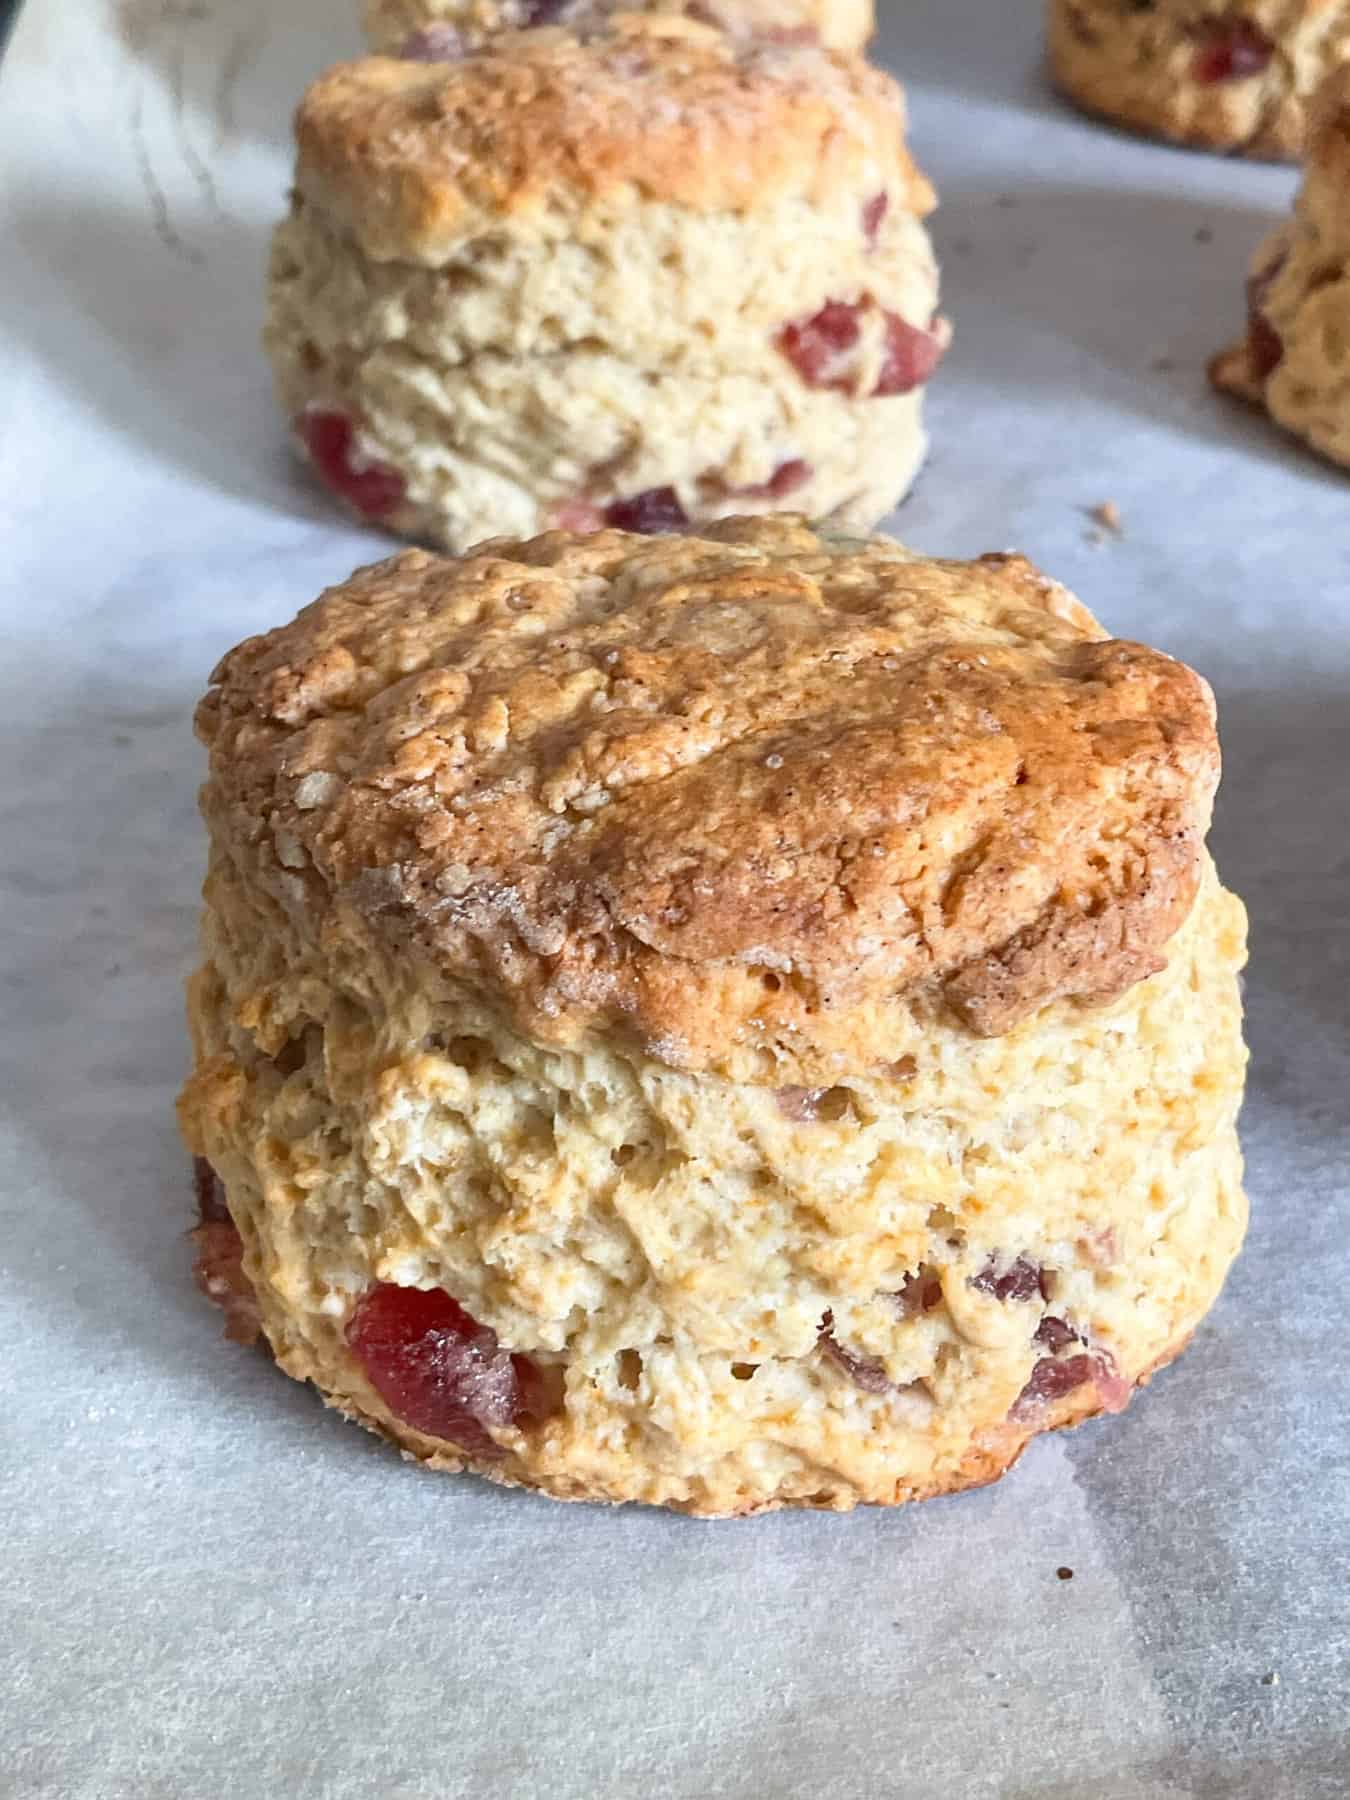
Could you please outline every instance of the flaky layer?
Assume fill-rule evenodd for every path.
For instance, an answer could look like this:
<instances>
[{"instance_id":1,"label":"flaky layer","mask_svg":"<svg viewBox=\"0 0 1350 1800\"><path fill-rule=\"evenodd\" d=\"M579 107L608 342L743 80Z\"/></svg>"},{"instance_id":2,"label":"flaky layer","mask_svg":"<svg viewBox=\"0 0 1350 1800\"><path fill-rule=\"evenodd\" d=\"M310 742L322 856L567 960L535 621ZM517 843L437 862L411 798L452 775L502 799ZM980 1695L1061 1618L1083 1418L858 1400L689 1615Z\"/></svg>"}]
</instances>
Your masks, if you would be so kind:
<instances>
[{"instance_id":1,"label":"flaky layer","mask_svg":"<svg viewBox=\"0 0 1350 1800\"><path fill-rule=\"evenodd\" d=\"M562 1373L565 1409L544 1427L495 1431L503 1455L485 1471L569 1498L640 1499L716 1514L787 1504L890 1503L992 1477L1033 1432L1111 1403L1186 1337L1212 1302L1241 1240L1245 1215L1234 1126L1243 1068L1236 973L1243 956L1243 912L1210 875L1163 971L1100 1009L1058 1002L1002 1038L980 1039L926 1004L865 1060L841 1061L825 1091L692 1075L598 1037L563 1051L526 1040L495 1009L416 958L334 937L321 958L244 864L218 842L207 887L206 963L191 990L197 1069L181 1105L187 1138L224 1176L266 1332L284 1368L424 1458L455 1468L463 1457L395 1420L345 1346L355 1300L374 1282L444 1287L508 1347ZM1018 1399L1046 1351L1047 1320L1070 1332L1108 1376L1030 1411ZM925 1290L920 1308L896 1305L911 1275ZM1033 1271L998 1295L990 1272Z\"/></svg>"},{"instance_id":2,"label":"flaky layer","mask_svg":"<svg viewBox=\"0 0 1350 1800\"><path fill-rule=\"evenodd\" d=\"M1213 5L1210 0L1156 0L1145 8L1129 0L1048 0L1050 65L1061 88L1080 104L1123 125L1182 142L1262 157L1294 159L1302 152L1310 100L1326 74L1350 58L1350 4L1339 0L1249 0L1238 9Z\"/></svg>"},{"instance_id":3,"label":"flaky layer","mask_svg":"<svg viewBox=\"0 0 1350 1800\"><path fill-rule=\"evenodd\" d=\"M575 28L621 11L683 14L720 27L735 35L782 41L815 41L831 49L861 51L874 27L872 0L712 0L569 0L365 0L366 33L374 48L396 55L418 33L433 32L425 47L445 54L452 44L435 34L453 30L457 42L472 49L498 34L544 24Z\"/></svg>"},{"instance_id":4,"label":"flaky layer","mask_svg":"<svg viewBox=\"0 0 1350 1800\"><path fill-rule=\"evenodd\" d=\"M385 523L459 551L487 536L543 531L570 502L604 506L652 490L674 489L687 520L786 506L869 530L903 495L923 454L919 393L875 396L888 312L927 334L937 308L937 273L924 227L897 205L865 229L866 194L854 194L819 212L796 200L750 216L696 213L653 203L633 209L608 233L553 246L547 255L515 238L476 243L436 271L408 263L372 263L303 202L278 232L273 251L267 340L283 408L294 421L313 409L333 409L355 421L359 455L397 472L406 492ZM853 393L809 384L778 343L789 322L840 302L861 308ZM775 494L773 480L787 466L795 472L787 493Z\"/></svg>"}]
</instances>

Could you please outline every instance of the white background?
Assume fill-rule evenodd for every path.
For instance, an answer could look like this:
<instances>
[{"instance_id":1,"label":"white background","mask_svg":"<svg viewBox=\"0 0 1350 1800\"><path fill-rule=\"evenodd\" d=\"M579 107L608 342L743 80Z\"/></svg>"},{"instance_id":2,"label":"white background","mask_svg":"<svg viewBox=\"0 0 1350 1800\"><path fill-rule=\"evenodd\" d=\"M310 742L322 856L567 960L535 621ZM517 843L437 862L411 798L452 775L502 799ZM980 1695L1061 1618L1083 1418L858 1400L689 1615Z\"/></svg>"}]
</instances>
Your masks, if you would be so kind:
<instances>
[{"instance_id":1,"label":"white background","mask_svg":"<svg viewBox=\"0 0 1350 1800\"><path fill-rule=\"evenodd\" d=\"M229 1348L189 1282L187 1177L171 1114L184 1059L179 982L192 962L201 849L190 711L217 654L386 548L336 517L287 462L256 343L266 228L284 205L287 115L306 76L356 46L352 0L31 0L0 75L0 1094L5 1119L0 1180L0 1793L74 1800L221 1800L222 1795L853 1800L857 1796L1319 1799L1350 1794L1350 1405L1347 1097L1350 1093L1350 480L1205 390L1203 361L1239 324L1246 257L1292 193L1293 175L1134 142L1071 116L1044 88L1033 0L883 0L882 55L911 85L916 147L944 195L936 229L957 342L932 391L933 460L894 528L926 551L1022 547L1081 593L1120 633L1152 640L1200 666L1218 688L1228 768L1214 840L1226 876L1251 904L1249 1168L1255 1225L1223 1301L1186 1358L1119 1417L1038 1447L995 1489L890 1515L778 1516L730 1526L548 1503L410 1469L253 1355ZM1084 509L1113 498L1126 536L1094 544Z\"/></svg>"}]
</instances>

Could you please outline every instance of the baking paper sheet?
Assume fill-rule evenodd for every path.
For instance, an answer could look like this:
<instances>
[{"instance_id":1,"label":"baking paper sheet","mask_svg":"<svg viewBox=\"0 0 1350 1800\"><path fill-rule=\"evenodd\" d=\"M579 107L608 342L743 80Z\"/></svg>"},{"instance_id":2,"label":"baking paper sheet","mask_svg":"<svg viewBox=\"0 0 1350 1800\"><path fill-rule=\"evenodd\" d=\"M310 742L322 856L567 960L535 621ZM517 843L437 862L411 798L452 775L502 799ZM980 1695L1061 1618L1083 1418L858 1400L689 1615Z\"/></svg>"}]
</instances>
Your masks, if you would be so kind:
<instances>
[{"instance_id":1,"label":"baking paper sheet","mask_svg":"<svg viewBox=\"0 0 1350 1800\"><path fill-rule=\"evenodd\" d=\"M356 46L353 0L29 0L0 75L0 1098L5 1116L0 1195L0 1793L74 1800L310 1796L854 1800L854 1796L1128 1800L1350 1795L1350 1405L1347 1097L1350 1093L1350 480L1205 390L1203 361L1239 325L1245 259L1292 193L1294 175L1137 143L1073 117L1043 85L1035 0L882 0L881 54L911 85L916 147L944 195L936 230L957 342L932 392L933 460L893 527L926 551L1022 547L1077 590L1121 633L1158 642L1204 669L1219 693L1228 766L1214 841L1225 874L1251 905L1249 1165L1255 1224L1222 1303L1185 1358L1120 1416L1035 1448L1000 1486L891 1515L777 1516L731 1525L551 1503L409 1468L252 1355L229 1348L189 1282L186 1174L171 1115L185 1054L178 984L192 962L201 849L190 711L216 656L387 547L337 518L287 463L256 344L266 229L285 203L287 117L305 77ZM1125 534L1095 534L1084 509L1113 499Z\"/></svg>"}]
</instances>

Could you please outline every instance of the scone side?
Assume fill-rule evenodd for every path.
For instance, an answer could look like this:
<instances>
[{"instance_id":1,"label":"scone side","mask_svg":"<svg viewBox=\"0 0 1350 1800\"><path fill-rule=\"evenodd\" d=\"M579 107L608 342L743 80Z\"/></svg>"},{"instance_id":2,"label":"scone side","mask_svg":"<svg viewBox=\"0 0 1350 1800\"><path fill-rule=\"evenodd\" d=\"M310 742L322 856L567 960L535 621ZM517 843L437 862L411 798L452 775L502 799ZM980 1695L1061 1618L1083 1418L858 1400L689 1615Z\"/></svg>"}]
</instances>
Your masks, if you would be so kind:
<instances>
[{"instance_id":1,"label":"scone side","mask_svg":"<svg viewBox=\"0 0 1350 1800\"><path fill-rule=\"evenodd\" d=\"M255 971L205 972L194 987L194 1023L204 1061L184 1100L188 1137L225 1175L269 1338L288 1373L315 1379L330 1400L438 1466L480 1465L485 1473L565 1497L645 1500L713 1516L784 1504L890 1503L995 1477L1031 1435L1100 1409L1090 1384L1023 1426L1005 1420L1039 1353L1029 1339L1039 1310L984 1302L968 1285L994 1244L1062 1261L1053 1305L1109 1347L1122 1381L1133 1384L1185 1337L1212 1303L1241 1238L1244 1217L1234 1123L1243 1072L1235 973L1242 956L1240 908L1210 881L1167 970L1104 1010L1061 1006L994 1046L977 1046L965 1098L986 1091L1009 1062L1063 1092L1032 1140L1061 1136L1083 1103L1067 1070L1094 1066L1128 1084L1158 1078L1172 1095L1161 1110L1143 1087L1138 1118L1104 1121L1108 1154L1095 1201L1085 1191L1045 1228L1077 1237L1030 1243L1022 1195L1063 1189L1095 1155L1075 1137L1039 1168L1018 1151L1002 1174L967 1156L953 1179L943 1149L923 1141L933 1102L916 1096L886 1144L847 1168L831 1193L820 1192L810 1137L832 1127L781 1124L760 1093L719 1086L710 1111L659 1068L645 1078L675 1111L646 1115L709 1144L707 1172L721 1171L735 1215L762 1223L726 1240L730 1288L765 1301L761 1265L784 1254L762 1224L774 1203L735 1167L734 1130L717 1142L717 1115L731 1109L754 1138L753 1157L783 1191L783 1232L802 1232L801 1208L822 1210L828 1226L769 1308L789 1317L784 1395L758 1421L736 1414L750 1384L726 1380L721 1357L764 1357L765 1342L722 1293L700 1294L695 1261L684 1276L664 1267L661 1305L616 1306L612 1284L578 1302L610 1309L610 1334L578 1353L576 1335L555 1350L567 1294L549 1290L568 1259L556 1237L559 1219L590 1244L570 1281L623 1261L637 1234L650 1284L672 1247L660 1248L668 1215L687 1216L697 1190L656 1203L638 1188L615 1206L630 1177L579 1165L584 1193L610 1189L583 1217L550 1175L541 1191L513 1151L499 1151L517 1186L505 1212L462 1221L525 1259L512 1291L489 1295L430 1248L438 1229L428 1215L408 1238L408 1189L371 1179L388 1119L406 1114L410 1096L395 1066L382 1078L387 1106L352 1152L365 1172L354 1189L293 1126L314 1104L225 1048L258 997ZM507 1455L486 1467L398 1424L341 1349L340 1316L368 1278L444 1281L508 1342L569 1361L569 1421L531 1438L507 1434ZM942 1310L899 1328L876 1291L934 1255L933 1215L975 1234L942 1277ZM816 1335L828 1309L854 1354L884 1361L899 1397L863 1393L821 1352ZM618 1337L640 1338L642 1318L655 1342L670 1332L684 1352L651 1351L650 1391L637 1396L612 1378ZM942 1049L944 1104L962 1110L952 1086L968 1048L959 1029ZM360 1237L356 1212L373 1203L381 1229L363 1245L364 1268L334 1275ZM335 1045L331 1089L369 1084ZM336 1201L336 1233L319 1231L308 1205ZM938 1380L938 1407L909 1401L914 1379ZM881 1115L874 1074L856 1078L864 1110ZM509 1034L485 1036L499 1056L534 1055ZM1185 1045L1163 1048L1183 1009L1192 1017ZM532 1219L543 1260L530 1263L520 1225ZM893 1215L901 1194L926 1196L908 1219ZM1166 1145L1158 1161L1125 1148L1141 1139ZM1101 1268L1105 1231L1124 1264ZM829 1227L853 1233L842 1263ZM1148 1300L1131 1283L1135 1264L1147 1268ZM1160 1046L1139 1059L1125 1054L1132 1040ZM1007 1081L1006 1115L1017 1116L1017 1085ZM642 1129L616 1108L615 1131ZM480 1015L469 1022L484 1035L500 1030ZM311 1005L318 996L309 973L299 977ZM934 1050L930 1020L916 1041ZM1165 1202L1158 1183L1182 1184Z\"/></svg>"},{"instance_id":2,"label":"scone side","mask_svg":"<svg viewBox=\"0 0 1350 1800\"><path fill-rule=\"evenodd\" d=\"M1350 68L1349 64L1331 76L1317 94L1303 182L1290 220L1266 236L1252 259L1247 286L1249 326L1243 337L1212 360L1208 372L1216 388L1264 408L1277 424L1333 462L1350 467L1350 374L1341 348L1350 311L1350 224L1345 199L1350 172Z\"/></svg>"},{"instance_id":3,"label":"scone side","mask_svg":"<svg viewBox=\"0 0 1350 1800\"><path fill-rule=\"evenodd\" d=\"M579 501L597 508L657 489L672 489L690 521L785 506L868 530L905 493L922 458L921 389L887 397L868 394L879 366L883 312L896 314L919 332L937 331L937 269L923 225L897 208L882 220L870 246L860 224L866 196L848 196L827 215L792 203L759 216L696 215L653 201L640 202L585 243L556 244L541 262L527 244L470 245L444 270L364 262L356 248L303 210L276 234L266 335L282 411L292 420L329 408L358 422L360 456L399 472L405 498L383 521L399 531L462 551L485 535L534 534ZM863 396L808 385L777 341L791 322L838 301L864 306L858 378ZM784 470L793 473L780 498L773 491Z\"/></svg>"}]
</instances>

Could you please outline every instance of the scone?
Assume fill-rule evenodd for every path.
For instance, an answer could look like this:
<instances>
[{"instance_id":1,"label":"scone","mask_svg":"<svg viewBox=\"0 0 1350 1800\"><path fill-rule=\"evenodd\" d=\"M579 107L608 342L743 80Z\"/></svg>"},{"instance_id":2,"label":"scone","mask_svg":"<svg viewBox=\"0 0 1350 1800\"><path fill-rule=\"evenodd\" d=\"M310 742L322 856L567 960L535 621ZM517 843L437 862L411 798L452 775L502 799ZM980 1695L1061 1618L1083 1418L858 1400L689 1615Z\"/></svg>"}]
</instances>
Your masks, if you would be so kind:
<instances>
[{"instance_id":1,"label":"scone","mask_svg":"<svg viewBox=\"0 0 1350 1800\"><path fill-rule=\"evenodd\" d=\"M870 529L906 491L924 453L920 397L947 341L930 244L921 220L933 193L906 153L899 88L859 59L813 49L745 45L682 18L636 17L584 41L564 31L521 33L457 64L372 59L336 68L312 86L298 113L299 162L293 210L274 240L267 334L280 399L300 445L323 480L358 512L397 531L459 551L493 534L529 534L554 526L667 531L733 514L788 508Z\"/></svg>"},{"instance_id":2,"label":"scone","mask_svg":"<svg viewBox=\"0 0 1350 1800\"><path fill-rule=\"evenodd\" d=\"M1245 1229L1239 1148L1241 905L1220 886L1203 845L1219 765L1210 692L1199 676L1158 652L1106 637L1083 607L1016 556L944 563L780 518L726 521L698 537L548 534L446 561L415 550L359 572L283 627L227 655L197 716L210 758L203 964L189 988L196 1063L180 1112L211 1208L224 1202L240 1236L231 1268L217 1221L202 1282L227 1304L238 1337L260 1324L280 1366L420 1460L569 1498L656 1503L706 1515L905 1501L992 1480L1036 1433L1124 1405L1133 1387L1179 1351L1216 1296Z\"/></svg>"},{"instance_id":3,"label":"scone","mask_svg":"<svg viewBox=\"0 0 1350 1800\"><path fill-rule=\"evenodd\" d=\"M1214 4L1212 0L1048 0L1049 56L1056 83L1075 102L1124 126L1180 142L1267 158L1297 158L1303 149L1309 101L1326 73L1350 60L1350 0L1245 0L1242 5Z\"/></svg>"},{"instance_id":4,"label":"scone","mask_svg":"<svg viewBox=\"0 0 1350 1800\"><path fill-rule=\"evenodd\" d=\"M1332 460L1350 467L1350 66L1337 71L1319 92L1313 113L1304 179L1291 220L1267 236L1256 253L1247 286L1248 324L1242 339L1212 360L1209 373L1216 386L1264 407L1274 420Z\"/></svg>"},{"instance_id":5,"label":"scone","mask_svg":"<svg viewBox=\"0 0 1350 1800\"><path fill-rule=\"evenodd\" d=\"M365 0L364 17L367 36L373 48L388 53L438 58L458 56L504 32L548 26L587 27L620 11L685 15L737 35L781 43L812 43L847 51L861 50L871 37L875 25L873 0Z\"/></svg>"}]
</instances>

